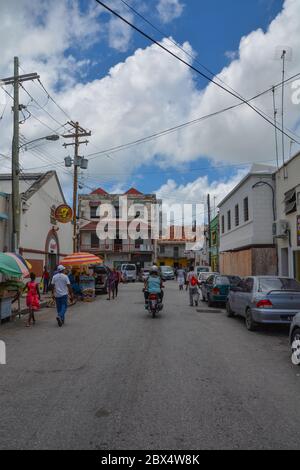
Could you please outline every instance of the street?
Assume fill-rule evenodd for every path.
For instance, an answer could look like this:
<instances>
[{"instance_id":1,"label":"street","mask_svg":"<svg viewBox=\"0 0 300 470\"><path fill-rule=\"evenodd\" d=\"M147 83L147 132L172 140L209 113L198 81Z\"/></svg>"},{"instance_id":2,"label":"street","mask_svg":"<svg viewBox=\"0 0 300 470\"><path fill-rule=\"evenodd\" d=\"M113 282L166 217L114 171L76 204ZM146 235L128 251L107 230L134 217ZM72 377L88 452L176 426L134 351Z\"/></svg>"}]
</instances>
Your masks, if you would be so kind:
<instances>
[{"instance_id":1,"label":"street","mask_svg":"<svg viewBox=\"0 0 300 470\"><path fill-rule=\"evenodd\" d=\"M93 449L97 450L140 449L200 450L205 449L300 449L300 368L291 365L287 328L264 328L255 333L248 333L242 319L228 319L224 311L210 310L202 302L199 309L188 307L188 293L179 291L176 282L168 282L165 291L165 308L159 318L152 319L144 309L142 284L121 285L119 299L109 302L102 296L92 303L79 303L68 310L66 326L57 328L54 309L42 310L34 327L25 329L24 320L0 326L0 339L7 343L7 365L0 366L0 449Z\"/></svg>"}]
</instances>

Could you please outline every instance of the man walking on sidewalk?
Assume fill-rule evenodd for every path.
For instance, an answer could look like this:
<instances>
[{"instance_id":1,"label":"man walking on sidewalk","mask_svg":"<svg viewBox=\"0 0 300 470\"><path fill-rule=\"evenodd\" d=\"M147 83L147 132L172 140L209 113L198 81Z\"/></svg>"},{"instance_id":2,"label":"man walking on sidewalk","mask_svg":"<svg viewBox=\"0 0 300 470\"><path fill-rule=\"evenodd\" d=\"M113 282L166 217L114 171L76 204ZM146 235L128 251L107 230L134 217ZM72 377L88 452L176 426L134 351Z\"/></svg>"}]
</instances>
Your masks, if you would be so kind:
<instances>
[{"instance_id":1,"label":"man walking on sidewalk","mask_svg":"<svg viewBox=\"0 0 300 470\"><path fill-rule=\"evenodd\" d=\"M198 280L196 272L194 271L194 267L191 266L188 273L186 282L187 284L187 289L189 289L190 306L194 307L194 302L195 300L195 305L198 306L199 301Z\"/></svg>"},{"instance_id":2,"label":"man walking on sidewalk","mask_svg":"<svg viewBox=\"0 0 300 470\"><path fill-rule=\"evenodd\" d=\"M56 318L59 328L64 324L66 311L67 311L68 301L68 294L70 294L71 300L73 302L73 293L68 276L64 272L66 267L59 265L57 269L57 274L54 275L52 279L52 289L54 289L54 294L56 302L57 312L57 318Z\"/></svg>"}]
</instances>

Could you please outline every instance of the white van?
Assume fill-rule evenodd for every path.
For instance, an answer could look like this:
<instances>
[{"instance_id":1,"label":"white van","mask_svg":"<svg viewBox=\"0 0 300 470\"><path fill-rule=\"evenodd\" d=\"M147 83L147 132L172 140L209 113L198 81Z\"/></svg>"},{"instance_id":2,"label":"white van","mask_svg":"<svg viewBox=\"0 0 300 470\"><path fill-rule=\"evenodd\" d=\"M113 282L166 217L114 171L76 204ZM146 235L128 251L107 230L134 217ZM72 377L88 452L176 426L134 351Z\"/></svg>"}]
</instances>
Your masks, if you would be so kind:
<instances>
[{"instance_id":1,"label":"white van","mask_svg":"<svg viewBox=\"0 0 300 470\"><path fill-rule=\"evenodd\" d=\"M135 264L122 264L121 269L122 276L125 282L135 282L137 279L137 269Z\"/></svg>"}]
</instances>

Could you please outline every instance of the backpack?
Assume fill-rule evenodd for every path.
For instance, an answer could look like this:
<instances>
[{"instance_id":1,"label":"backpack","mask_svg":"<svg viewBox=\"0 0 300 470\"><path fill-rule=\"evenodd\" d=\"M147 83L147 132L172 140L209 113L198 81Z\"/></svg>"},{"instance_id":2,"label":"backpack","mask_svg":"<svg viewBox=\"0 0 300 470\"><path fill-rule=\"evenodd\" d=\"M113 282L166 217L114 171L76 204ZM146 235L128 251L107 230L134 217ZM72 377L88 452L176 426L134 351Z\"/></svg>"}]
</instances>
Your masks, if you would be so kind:
<instances>
[{"instance_id":1,"label":"backpack","mask_svg":"<svg viewBox=\"0 0 300 470\"><path fill-rule=\"evenodd\" d=\"M194 275L191 279L191 286L194 287L198 285L198 281L196 277Z\"/></svg>"}]
</instances>

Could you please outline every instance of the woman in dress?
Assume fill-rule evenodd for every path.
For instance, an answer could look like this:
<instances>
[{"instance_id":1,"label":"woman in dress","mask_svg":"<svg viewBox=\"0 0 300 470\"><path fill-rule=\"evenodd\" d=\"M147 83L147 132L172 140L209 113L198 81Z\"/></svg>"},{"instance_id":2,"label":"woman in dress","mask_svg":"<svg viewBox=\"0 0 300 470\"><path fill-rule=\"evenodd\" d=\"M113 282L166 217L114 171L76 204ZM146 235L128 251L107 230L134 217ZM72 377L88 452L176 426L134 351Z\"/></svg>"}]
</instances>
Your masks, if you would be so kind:
<instances>
[{"instance_id":1,"label":"woman in dress","mask_svg":"<svg viewBox=\"0 0 300 470\"><path fill-rule=\"evenodd\" d=\"M35 324L35 319L34 312L38 310L40 307L40 295L38 283L35 281L36 277L37 276L33 273L30 274L30 278L31 280L26 284L27 291L26 304L29 309L29 315L28 320L26 324L27 328L31 326L31 324Z\"/></svg>"}]
</instances>

